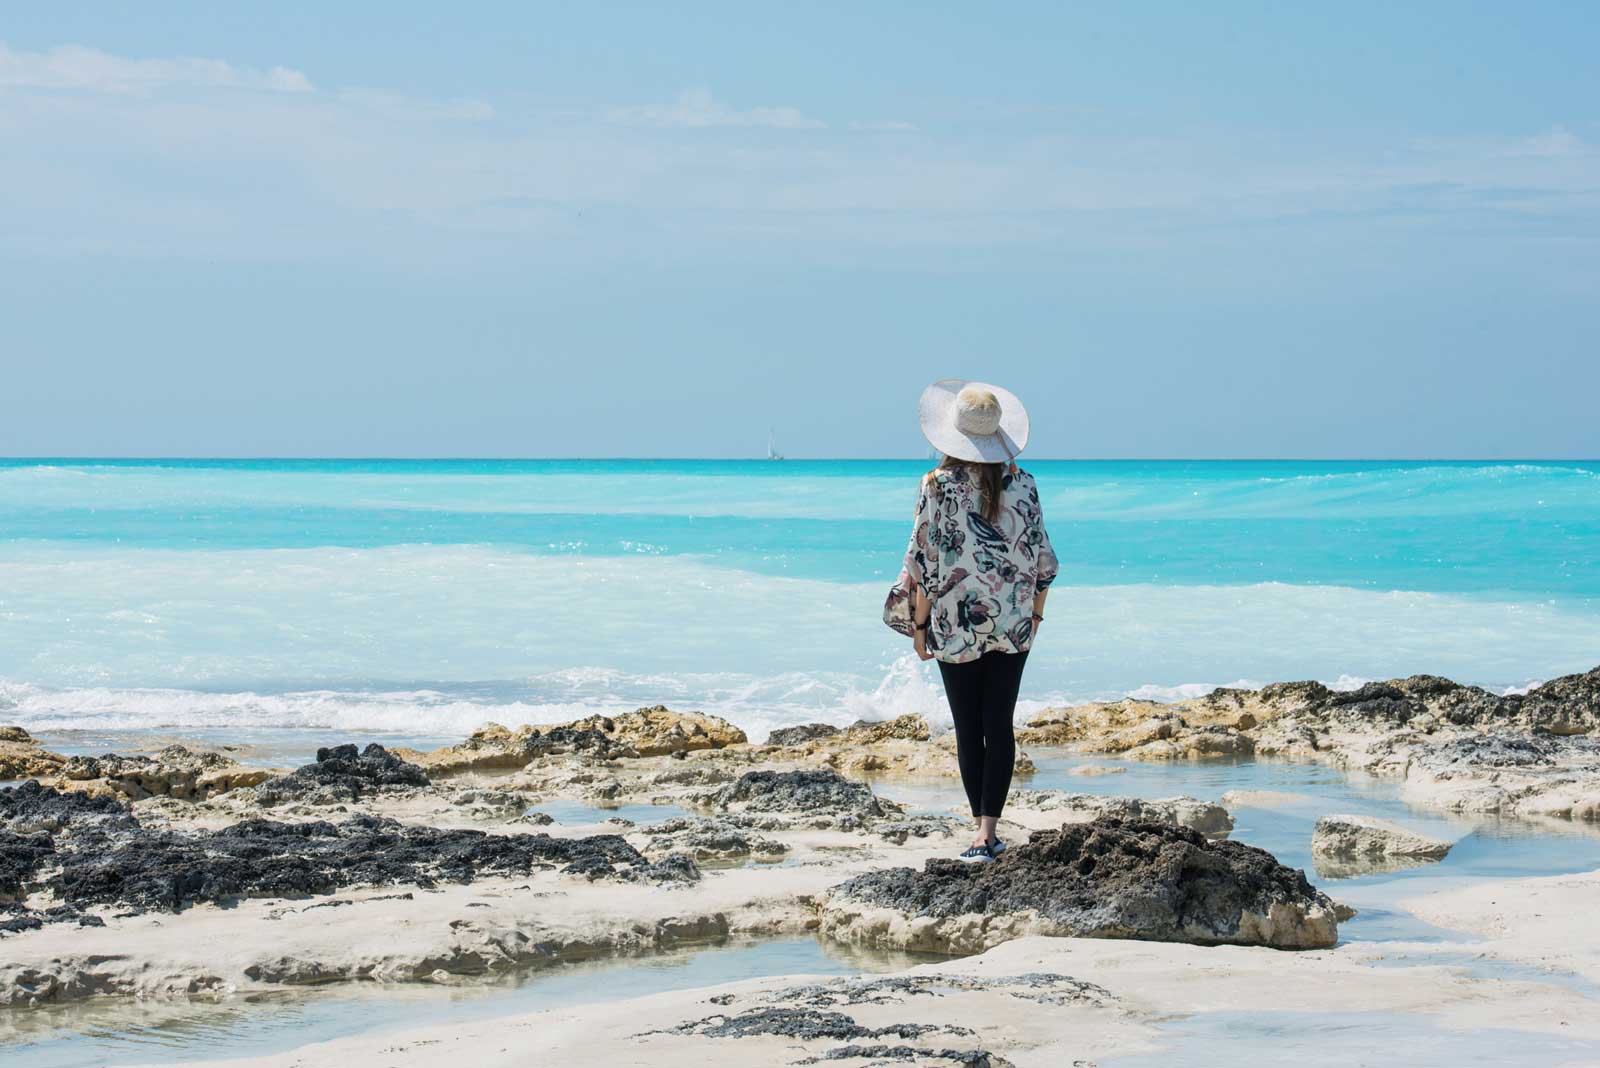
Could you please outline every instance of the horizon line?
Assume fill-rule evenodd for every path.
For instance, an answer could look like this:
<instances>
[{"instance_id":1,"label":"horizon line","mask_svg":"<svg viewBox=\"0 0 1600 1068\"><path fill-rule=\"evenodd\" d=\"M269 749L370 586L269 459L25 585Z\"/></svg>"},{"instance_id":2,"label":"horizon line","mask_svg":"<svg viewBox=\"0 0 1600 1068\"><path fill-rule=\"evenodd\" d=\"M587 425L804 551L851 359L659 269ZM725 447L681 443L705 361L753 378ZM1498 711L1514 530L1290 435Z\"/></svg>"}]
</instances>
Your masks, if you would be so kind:
<instances>
[{"instance_id":1,"label":"horizon line","mask_svg":"<svg viewBox=\"0 0 1600 1068\"><path fill-rule=\"evenodd\" d=\"M61 461L65 463L193 461L198 462L680 462L773 463L810 462L925 462L928 456L787 456L777 459L758 455L742 456L529 456L455 455L330 455L308 456L264 455L82 455L43 454L0 456L0 463ZM1056 457L1040 456L1030 458L1036 461L1072 463L1230 463L1251 462L1286 463L1550 463L1600 464L1600 457L1504 456L1353 456L1331 457L1299 456L1174 456Z\"/></svg>"}]
</instances>

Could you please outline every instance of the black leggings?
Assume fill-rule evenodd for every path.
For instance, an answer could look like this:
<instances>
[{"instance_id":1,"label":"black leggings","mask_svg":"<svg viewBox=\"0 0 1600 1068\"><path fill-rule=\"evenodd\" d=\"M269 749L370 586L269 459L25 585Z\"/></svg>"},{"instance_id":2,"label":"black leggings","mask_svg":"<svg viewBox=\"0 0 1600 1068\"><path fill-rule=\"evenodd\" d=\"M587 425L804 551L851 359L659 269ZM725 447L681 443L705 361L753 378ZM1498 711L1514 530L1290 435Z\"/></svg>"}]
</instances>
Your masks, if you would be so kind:
<instances>
[{"instance_id":1,"label":"black leggings","mask_svg":"<svg viewBox=\"0 0 1600 1068\"><path fill-rule=\"evenodd\" d=\"M1027 653L1011 654L992 651L973 661L962 663L938 662L954 723L959 768L973 816L999 817L1009 790L1015 755L1013 716Z\"/></svg>"}]
</instances>

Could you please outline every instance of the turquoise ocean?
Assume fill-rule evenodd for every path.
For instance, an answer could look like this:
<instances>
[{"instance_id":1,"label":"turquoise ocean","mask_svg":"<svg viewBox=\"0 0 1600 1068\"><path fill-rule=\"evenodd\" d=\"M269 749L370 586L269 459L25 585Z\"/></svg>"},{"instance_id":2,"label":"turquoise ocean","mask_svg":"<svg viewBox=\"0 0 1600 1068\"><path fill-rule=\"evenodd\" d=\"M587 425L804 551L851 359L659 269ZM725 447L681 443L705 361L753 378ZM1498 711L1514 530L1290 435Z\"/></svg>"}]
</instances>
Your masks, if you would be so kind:
<instances>
[{"instance_id":1,"label":"turquoise ocean","mask_svg":"<svg viewBox=\"0 0 1600 1068\"><path fill-rule=\"evenodd\" d=\"M658 703L724 715L759 737L776 725L818 720L840 723L913 711L944 715L936 674L878 619L883 597L900 564L923 461L118 461L0 459L0 719L46 733L166 732L453 738L485 721L546 722ZM1024 685L1020 716L1046 704L1126 695L1172 698L1218 686L1314 677L1335 684L1427 671L1505 691L1600 663L1600 462L1032 462L1062 568Z\"/></svg>"}]
</instances>

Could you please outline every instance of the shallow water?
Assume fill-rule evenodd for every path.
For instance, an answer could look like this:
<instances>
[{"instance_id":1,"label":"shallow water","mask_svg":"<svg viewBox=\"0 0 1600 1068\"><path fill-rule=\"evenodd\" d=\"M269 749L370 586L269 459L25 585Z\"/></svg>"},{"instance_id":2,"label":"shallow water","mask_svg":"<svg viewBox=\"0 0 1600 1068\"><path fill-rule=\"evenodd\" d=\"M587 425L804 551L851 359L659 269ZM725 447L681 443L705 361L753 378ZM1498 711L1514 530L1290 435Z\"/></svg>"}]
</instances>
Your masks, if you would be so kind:
<instances>
[{"instance_id":1,"label":"shallow water","mask_svg":"<svg viewBox=\"0 0 1600 1068\"><path fill-rule=\"evenodd\" d=\"M1240 1064L1293 1065L1297 1068L1393 1068L1461 1068L1465 1066L1546 1066L1592 1064L1600 1051L1600 1043L1548 1034L1506 1029L1455 1029L1422 1014L1357 1013L1254 1012L1211 1013L1169 1021L1160 1025L1161 1050L1139 1054L1109 1057L1098 1062L1104 1068L1237 1068Z\"/></svg>"},{"instance_id":2,"label":"shallow water","mask_svg":"<svg viewBox=\"0 0 1600 1068\"><path fill-rule=\"evenodd\" d=\"M895 970L941 958L903 953L866 953L805 937L760 941L741 941L650 956L565 965L534 973L518 982L466 987L346 985L322 990L234 999L216 1003L122 1003L0 1013L0 1057L8 1068L85 1068L134 1063L192 1063L260 1055L371 1031L438 1024L476 1025L502 1016L716 985L767 976L845 975Z\"/></svg>"}]
</instances>

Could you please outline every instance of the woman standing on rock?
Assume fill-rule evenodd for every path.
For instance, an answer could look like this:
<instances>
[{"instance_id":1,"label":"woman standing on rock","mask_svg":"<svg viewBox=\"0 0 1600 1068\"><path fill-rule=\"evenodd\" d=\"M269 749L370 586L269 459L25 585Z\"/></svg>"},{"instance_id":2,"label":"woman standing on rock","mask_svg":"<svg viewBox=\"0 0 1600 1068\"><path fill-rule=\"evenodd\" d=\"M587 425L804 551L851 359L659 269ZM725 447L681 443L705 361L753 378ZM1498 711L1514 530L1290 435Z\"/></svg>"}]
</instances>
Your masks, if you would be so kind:
<instances>
[{"instance_id":1,"label":"woman standing on rock","mask_svg":"<svg viewBox=\"0 0 1600 1068\"><path fill-rule=\"evenodd\" d=\"M1048 589L1059 567L1045 529L1036 484L1014 461L1028 438L1029 416L1013 393L986 383L944 379L924 390L918 410L923 434L944 457L923 479L904 567L886 602L883 619L896 631L913 637L920 659L937 659L953 717L961 775L978 831L962 860L991 862L1005 847L994 831L1010 786L1015 755L1013 716L1026 656L1041 623Z\"/></svg>"}]
</instances>

